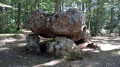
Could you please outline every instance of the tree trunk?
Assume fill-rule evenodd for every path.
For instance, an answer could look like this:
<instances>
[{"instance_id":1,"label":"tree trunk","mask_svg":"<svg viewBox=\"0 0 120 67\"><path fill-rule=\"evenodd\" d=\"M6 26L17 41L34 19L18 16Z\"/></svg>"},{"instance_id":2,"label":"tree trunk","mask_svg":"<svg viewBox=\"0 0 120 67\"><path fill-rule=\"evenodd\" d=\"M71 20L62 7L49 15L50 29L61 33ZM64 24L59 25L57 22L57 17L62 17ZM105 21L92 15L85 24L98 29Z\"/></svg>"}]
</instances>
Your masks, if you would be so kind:
<instances>
[{"instance_id":1,"label":"tree trunk","mask_svg":"<svg viewBox=\"0 0 120 67\"><path fill-rule=\"evenodd\" d=\"M89 24L88 28L90 31L91 21L91 7L89 6L88 10L89 8ZM91 2L91 0L89 0L89 5Z\"/></svg>"},{"instance_id":2,"label":"tree trunk","mask_svg":"<svg viewBox=\"0 0 120 67\"><path fill-rule=\"evenodd\" d=\"M1 28L0 26L2 32L4 29L4 12L3 7L0 7L1 9L1 16L2 14L1 21ZM2 0L0 2L4 3L4 1Z\"/></svg>"},{"instance_id":3,"label":"tree trunk","mask_svg":"<svg viewBox=\"0 0 120 67\"><path fill-rule=\"evenodd\" d=\"M120 35L120 24L119 26L119 37Z\"/></svg>"},{"instance_id":4,"label":"tree trunk","mask_svg":"<svg viewBox=\"0 0 120 67\"><path fill-rule=\"evenodd\" d=\"M2 20L1 31L5 30L4 29L4 14L3 7L1 11L2 11Z\"/></svg>"},{"instance_id":5,"label":"tree trunk","mask_svg":"<svg viewBox=\"0 0 120 67\"><path fill-rule=\"evenodd\" d=\"M82 3L82 10L84 13L84 3Z\"/></svg>"},{"instance_id":6,"label":"tree trunk","mask_svg":"<svg viewBox=\"0 0 120 67\"><path fill-rule=\"evenodd\" d=\"M17 29L19 32L20 28L20 21L21 9L21 3L18 3L18 13L17 24Z\"/></svg>"},{"instance_id":7,"label":"tree trunk","mask_svg":"<svg viewBox=\"0 0 120 67\"><path fill-rule=\"evenodd\" d=\"M39 4L39 0L35 0L35 8L38 9L39 9L39 5L37 4Z\"/></svg>"},{"instance_id":8,"label":"tree trunk","mask_svg":"<svg viewBox=\"0 0 120 67\"><path fill-rule=\"evenodd\" d=\"M60 0L55 0L55 12L60 12Z\"/></svg>"},{"instance_id":9,"label":"tree trunk","mask_svg":"<svg viewBox=\"0 0 120 67\"><path fill-rule=\"evenodd\" d=\"M13 8L11 8L11 18L14 19L14 17L13 14L14 16L13 12ZM13 7L13 4L12 5Z\"/></svg>"},{"instance_id":10,"label":"tree trunk","mask_svg":"<svg viewBox=\"0 0 120 67\"><path fill-rule=\"evenodd\" d=\"M7 27L9 24L9 17L10 15L8 13L7 18ZM7 12L11 10L7 9Z\"/></svg>"},{"instance_id":11,"label":"tree trunk","mask_svg":"<svg viewBox=\"0 0 120 67\"><path fill-rule=\"evenodd\" d=\"M97 31L99 27L99 20L98 22L99 14L99 0L98 0L97 5L98 6L96 14L96 20L95 31L95 35L97 35L98 31Z\"/></svg>"},{"instance_id":12,"label":"tree trunk","mask_svg":"<svg viewBox=\"0 0 120 67\"><path fill-rule=\"evenodd\" d=\"M111 9L111 17L110 28L110 33L113 33L113 16L114 6L112 6Z\"/></svg>"},{"instance_id":13,"label":"tree trunk","mask_svg":"<svg viewBox=\"0 0 120 67\"><path fill-rule=\"evenodd\" d=\"M88 28L90 31L91 21L91 10L88 12L90 13L89 16L89 24Z\"/></svg>"},{"instance_id":14,"label":"tree trunk","mask_svg":"<svg viewBox=\"0 0 120 67\"><path fill-rule=\"evenodd\" d=\"M41 1L38 0L38 10L39 8L39 4L40 6L39 2Z\"/></svg>"},{"instance_id":15,"label":"tree trunk","mask_svg":"<svg viewBox=\"0 0 120 67\"><path fill-rule=\"evenodd\" d=\"M65 10L64 9L64 2L61 1L61 11Z\"/></svg>"},{"instance_id":16,"label":"tree trunk","mask_svg":"<svg viewBox=\"0 0 120 67\"><path fill-rule=\"evenodd\" d=\"M25 14L27 15L26 18L28 15L28 6L25 7ZM26 0L26 5L28 4L28 0ZM32 8L32 7L31 6L31 8Z\"/></svg>"},{"instance_id":17,"label":"tree trunk","mask_svg":"<svg viewBox=\"0 0 120 67\"><path fill-rule=\"evenodd\" d=\"M14 14L13 17L14 15L14 19L15 21L17 26L17 13L16 9L17 7L16 3L14 4L15 10ZM15 25L14 27L17 29Z\"/></svg>"}]
</instances>

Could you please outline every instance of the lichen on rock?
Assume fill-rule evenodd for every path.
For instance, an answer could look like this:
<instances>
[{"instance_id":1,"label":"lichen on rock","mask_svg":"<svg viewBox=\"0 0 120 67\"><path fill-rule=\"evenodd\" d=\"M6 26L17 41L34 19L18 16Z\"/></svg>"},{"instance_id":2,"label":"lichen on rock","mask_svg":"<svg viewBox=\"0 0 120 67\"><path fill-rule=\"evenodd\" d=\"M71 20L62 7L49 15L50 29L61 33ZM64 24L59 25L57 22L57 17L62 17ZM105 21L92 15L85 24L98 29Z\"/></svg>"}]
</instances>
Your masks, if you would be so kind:
<instances>
[{"instance_id":1,"label":"lichen on rock","mask_svg":"<svg viewBox=\"0 0 120 67\"><path fill-rule=\"evenodd\" d=\"M28 50L34 52L40 53L41 52L40 49L40 39L38 35L34 34L30 34L26 36L26 40L27 44L26 45Z\"/></svg>"},{"instance_id":2,"label":"lichen on rock","mask_svg":"<svg viewBox=\"0 0 120 67\"><path fill-rule=\"evenodd\" d=\"M78 45L74 45L76 44L71 40L65 37L56 37L53 42L51 42L47 43L47 52L52 52L53 53L54 51L57 56L61 55L64 56L69 56L71 52L76 51L76 49L73 48ZM77 50L77 51L78 51L79 50Z\"/></svg>"},{"instance_id":3,"label":"lichen on rock","mask_svg":"<svg viewBox=\"0 0 120 67\"><path fill-rule=\"evenodd\" d=\"M26 21L24 23L26 28L30 29L30 30L36 34L37 34L46 38L49 37L49 38L62 37L66 37L74 41L74 42L84 38L85 34L84 32L86 31L86 26L83 14L78 9L74 8L71 8L66 11L62 13L45 13L42 11L37 9L37 10L31 12L31 13L28 19L26 19Z\"/></svg>"}]
</instances>

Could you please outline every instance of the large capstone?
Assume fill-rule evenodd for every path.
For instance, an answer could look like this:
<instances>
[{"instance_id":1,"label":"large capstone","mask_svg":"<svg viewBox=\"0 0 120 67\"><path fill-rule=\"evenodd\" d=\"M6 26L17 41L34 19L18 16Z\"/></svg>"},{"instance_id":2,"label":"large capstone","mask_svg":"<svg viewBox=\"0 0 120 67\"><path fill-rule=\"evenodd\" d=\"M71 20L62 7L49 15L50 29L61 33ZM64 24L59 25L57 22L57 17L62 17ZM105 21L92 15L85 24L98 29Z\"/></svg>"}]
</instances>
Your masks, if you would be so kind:
<instances>
[{"instance_id":1,"label":"large capstone","mask_svg":"<svg viewBox=\"0 0 120 67\"><path fill-rule=\"evenodd\" d=\"M61 13L45 13L41 10L38 10L32 11L29 17L25 22L25 27L29 29L36 34L40 35L40 36L53 38L58 37L66 37L74 41L75 42L86 38L86 25L85 23L83 14L79 10L74 8L71 8L65 12Z\"/></svg>"}]
</instances>

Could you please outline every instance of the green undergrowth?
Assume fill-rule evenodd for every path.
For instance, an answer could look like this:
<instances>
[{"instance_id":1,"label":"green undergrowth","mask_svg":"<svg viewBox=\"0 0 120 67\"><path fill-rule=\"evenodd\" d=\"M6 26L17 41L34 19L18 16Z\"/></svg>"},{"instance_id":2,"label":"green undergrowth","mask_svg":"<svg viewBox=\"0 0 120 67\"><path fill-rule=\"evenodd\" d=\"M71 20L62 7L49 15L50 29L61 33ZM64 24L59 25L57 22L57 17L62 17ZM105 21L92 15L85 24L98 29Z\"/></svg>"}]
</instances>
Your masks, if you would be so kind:
<instances>
[{"instance_id":1,"label":"green undergrowth","mask_svg":"<svg viewBox=\"0 0 120 67\"><path fill-rule=\"evenodd\" d=\"M22 32L15 29L6 29L2 31L0 31L0 33L20 33Z\"/></svg>"},{"instance_id":2,"label":"green undergrowth","mask_svg":"<svg viewBox=\"0 0 120 67\"><path fill-rule=\"evenodd\" d=\"M70 61L77 60L83 60L84 58L84 56L85 58L87 54L84 52L79 53L74 51L72 52L70 52L68 60L72 60Z\"/></svg>"}]
</instances>

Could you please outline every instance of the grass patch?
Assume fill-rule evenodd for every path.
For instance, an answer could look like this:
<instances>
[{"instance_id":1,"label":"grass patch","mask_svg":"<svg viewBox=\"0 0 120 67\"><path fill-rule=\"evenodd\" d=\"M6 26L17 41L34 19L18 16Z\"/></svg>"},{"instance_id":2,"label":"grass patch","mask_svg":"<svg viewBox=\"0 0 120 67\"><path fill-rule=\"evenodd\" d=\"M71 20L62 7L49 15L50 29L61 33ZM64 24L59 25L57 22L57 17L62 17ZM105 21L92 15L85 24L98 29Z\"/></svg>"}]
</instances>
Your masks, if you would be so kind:
<instances>
[{"instance_id":1,"label":"grass patch","mask_svg":"<svg viewBox=\"0 0 120 67\"><path fill-rule=\"evenodd\" d=\"M68 59L69 60L73 61L74 60L83 60L86 55L86 53L84 52L80 53L73 51L74 52L70 52Z\"/></svg>"}]
</instances>

